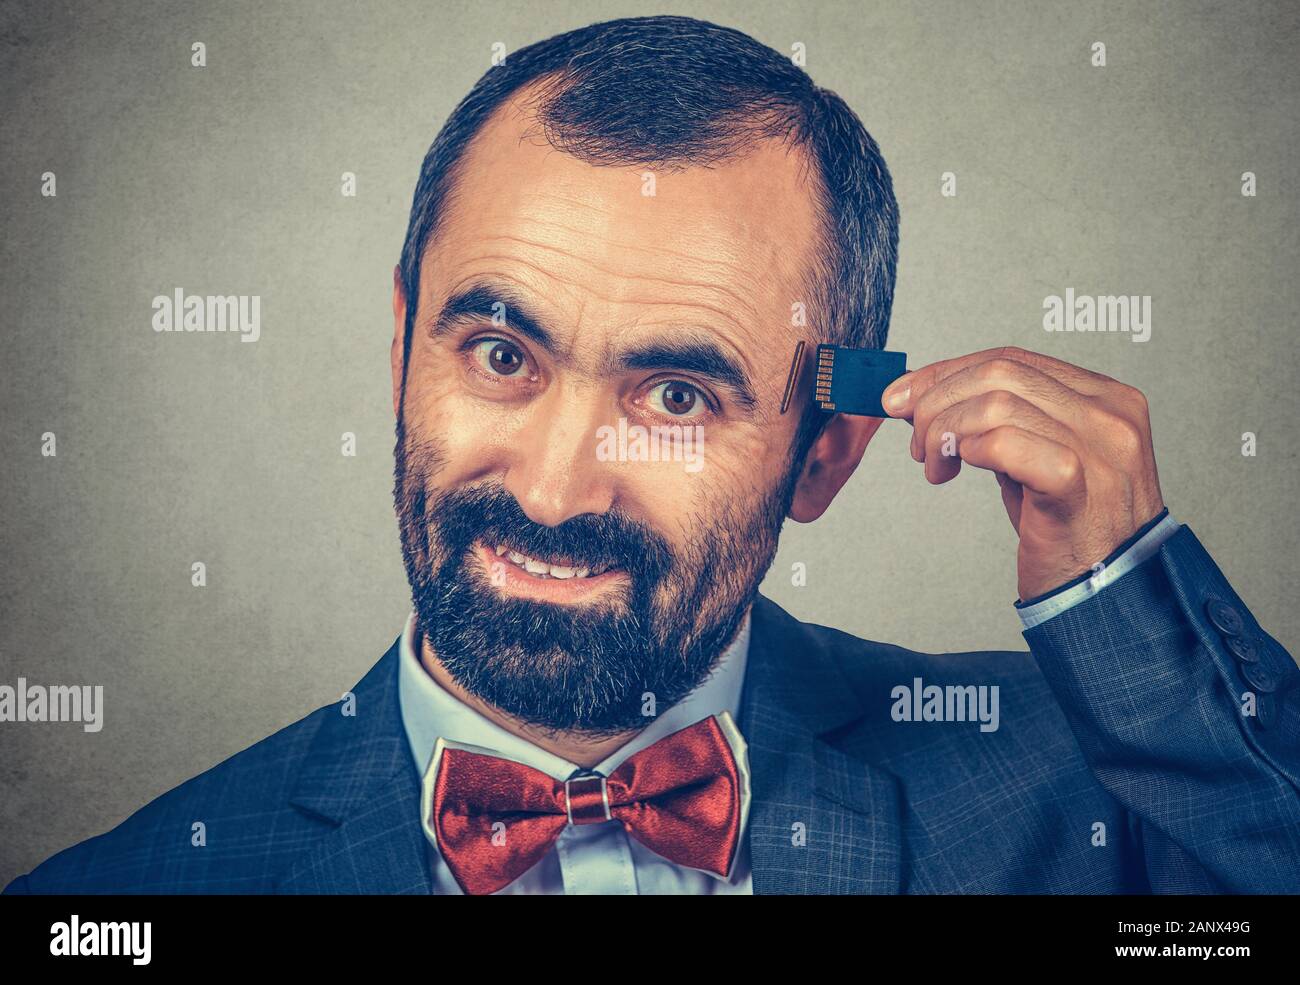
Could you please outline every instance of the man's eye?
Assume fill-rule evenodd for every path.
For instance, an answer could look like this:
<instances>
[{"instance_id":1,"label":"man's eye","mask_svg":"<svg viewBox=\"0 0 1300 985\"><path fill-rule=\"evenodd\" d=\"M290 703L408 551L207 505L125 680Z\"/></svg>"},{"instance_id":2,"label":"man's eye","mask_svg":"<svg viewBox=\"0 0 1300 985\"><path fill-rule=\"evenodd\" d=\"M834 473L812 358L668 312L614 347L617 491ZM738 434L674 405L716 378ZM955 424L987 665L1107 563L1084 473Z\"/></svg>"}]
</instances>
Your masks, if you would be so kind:
<instances>
[{"instance_id":1,"label":"man's eye","mask_svg":"<svg viewBox=\"0 0 1300 985\"><path fill-rule=\"evenodd\" d=\"M700 391L694 386L683 381L671 380L656 385L650 392L651 407L658 412L677 417L695 417L707 413L706 403Z\"/></svg>"},{"instance_id":2,"label":"man's eye","mask_svg":"<svg viewBox=\"0 0 1300 985\"><path fill-rule=\"evenodd\" d=\"M476 361L483 370L497 376L508 377L520 376L522 371L527 365L526 359L518 347L509 342L499 339L484 339L474 344L472 351Z\"/></svg>"}]
</instances>

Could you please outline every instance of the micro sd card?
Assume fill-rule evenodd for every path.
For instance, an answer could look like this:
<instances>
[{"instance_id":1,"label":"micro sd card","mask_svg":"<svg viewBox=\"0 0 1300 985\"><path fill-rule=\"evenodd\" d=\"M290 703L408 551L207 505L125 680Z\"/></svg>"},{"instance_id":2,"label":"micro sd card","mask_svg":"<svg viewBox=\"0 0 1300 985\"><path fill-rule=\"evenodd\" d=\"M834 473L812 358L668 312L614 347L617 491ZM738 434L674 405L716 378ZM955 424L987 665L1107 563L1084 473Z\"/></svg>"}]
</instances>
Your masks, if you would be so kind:
<instances>
[{"instance_id":1,"label":"micro sd card","mask_svg":"<svg viewBox=\"0 0 1300 985\"><path fill-rule=\"evenodd\" d=\"M888 417L881 403L881 398L888 385L906 372L906 353L872 349L857 349L821 344L817 348L817 358L814 399L823 411L875 417Z\"/></svg>"}]
</instances>

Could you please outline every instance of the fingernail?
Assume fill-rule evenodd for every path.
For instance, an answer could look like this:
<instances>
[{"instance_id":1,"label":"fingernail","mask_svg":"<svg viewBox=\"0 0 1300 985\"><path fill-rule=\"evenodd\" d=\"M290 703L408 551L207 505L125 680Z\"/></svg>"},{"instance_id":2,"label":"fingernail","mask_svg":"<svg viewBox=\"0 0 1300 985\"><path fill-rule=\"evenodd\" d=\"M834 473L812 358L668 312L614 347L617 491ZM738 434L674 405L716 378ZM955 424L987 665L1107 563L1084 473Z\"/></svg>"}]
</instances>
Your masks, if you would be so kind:
<instances>
[{"instance_id":1,"label":"fingernail","mask_svg":"<svg viewBox=\"0 0 1300 985\"><path fill-rule=\"evenodd\" d=\"M883 398L883 407L887 410L893 412L897 412L905 407L910 393L910 386L905 386L899 390L892 392L887 392Z\"/></svg>"}]
</instances>

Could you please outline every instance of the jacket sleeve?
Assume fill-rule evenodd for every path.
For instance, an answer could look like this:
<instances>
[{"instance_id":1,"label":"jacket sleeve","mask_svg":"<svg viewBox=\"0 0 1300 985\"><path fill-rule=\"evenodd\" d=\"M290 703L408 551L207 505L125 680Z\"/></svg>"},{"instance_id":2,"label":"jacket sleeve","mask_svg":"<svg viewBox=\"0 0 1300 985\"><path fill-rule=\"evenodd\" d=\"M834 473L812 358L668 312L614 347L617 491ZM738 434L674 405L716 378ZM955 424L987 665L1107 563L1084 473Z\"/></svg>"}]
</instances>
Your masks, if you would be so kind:
<instances>
[{"instance_id":1,"label":"jacket sleeve","mask_svg":"<svg viewBox=\"0 0 1300 985\"><path fill-rule=\"evenodd\" d=\"M1300 893L1300 669L1285 648L1262 629L1191 530L1183 525L1153 556L1096 595L1027 630L1023 637L1064 711L1092 774L1127 811L1132 832L1142 846L1148 886L1155 893Z\"/></svg>"}]
</instances>

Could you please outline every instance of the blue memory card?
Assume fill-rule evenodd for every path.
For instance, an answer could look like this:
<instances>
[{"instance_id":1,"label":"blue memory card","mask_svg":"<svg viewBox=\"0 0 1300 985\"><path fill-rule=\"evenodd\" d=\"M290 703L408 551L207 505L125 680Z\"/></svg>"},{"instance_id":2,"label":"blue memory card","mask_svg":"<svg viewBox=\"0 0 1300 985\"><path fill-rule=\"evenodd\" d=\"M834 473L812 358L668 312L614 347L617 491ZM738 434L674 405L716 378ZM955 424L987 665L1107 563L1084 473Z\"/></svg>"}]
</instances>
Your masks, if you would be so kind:
<instances>
[{"instance_id":1,"label":"blue memory card","mask_svg":"<svg viewBox=\"0 0 1300 985\"><path fill-rule=\"evenodd\" d=\"M872 349L857 349L821 344L817 348L817 358L814 399L823 411L888 418L880 399L888 385L906 372L906 353Z\"/></svg>"}]
</instances>

